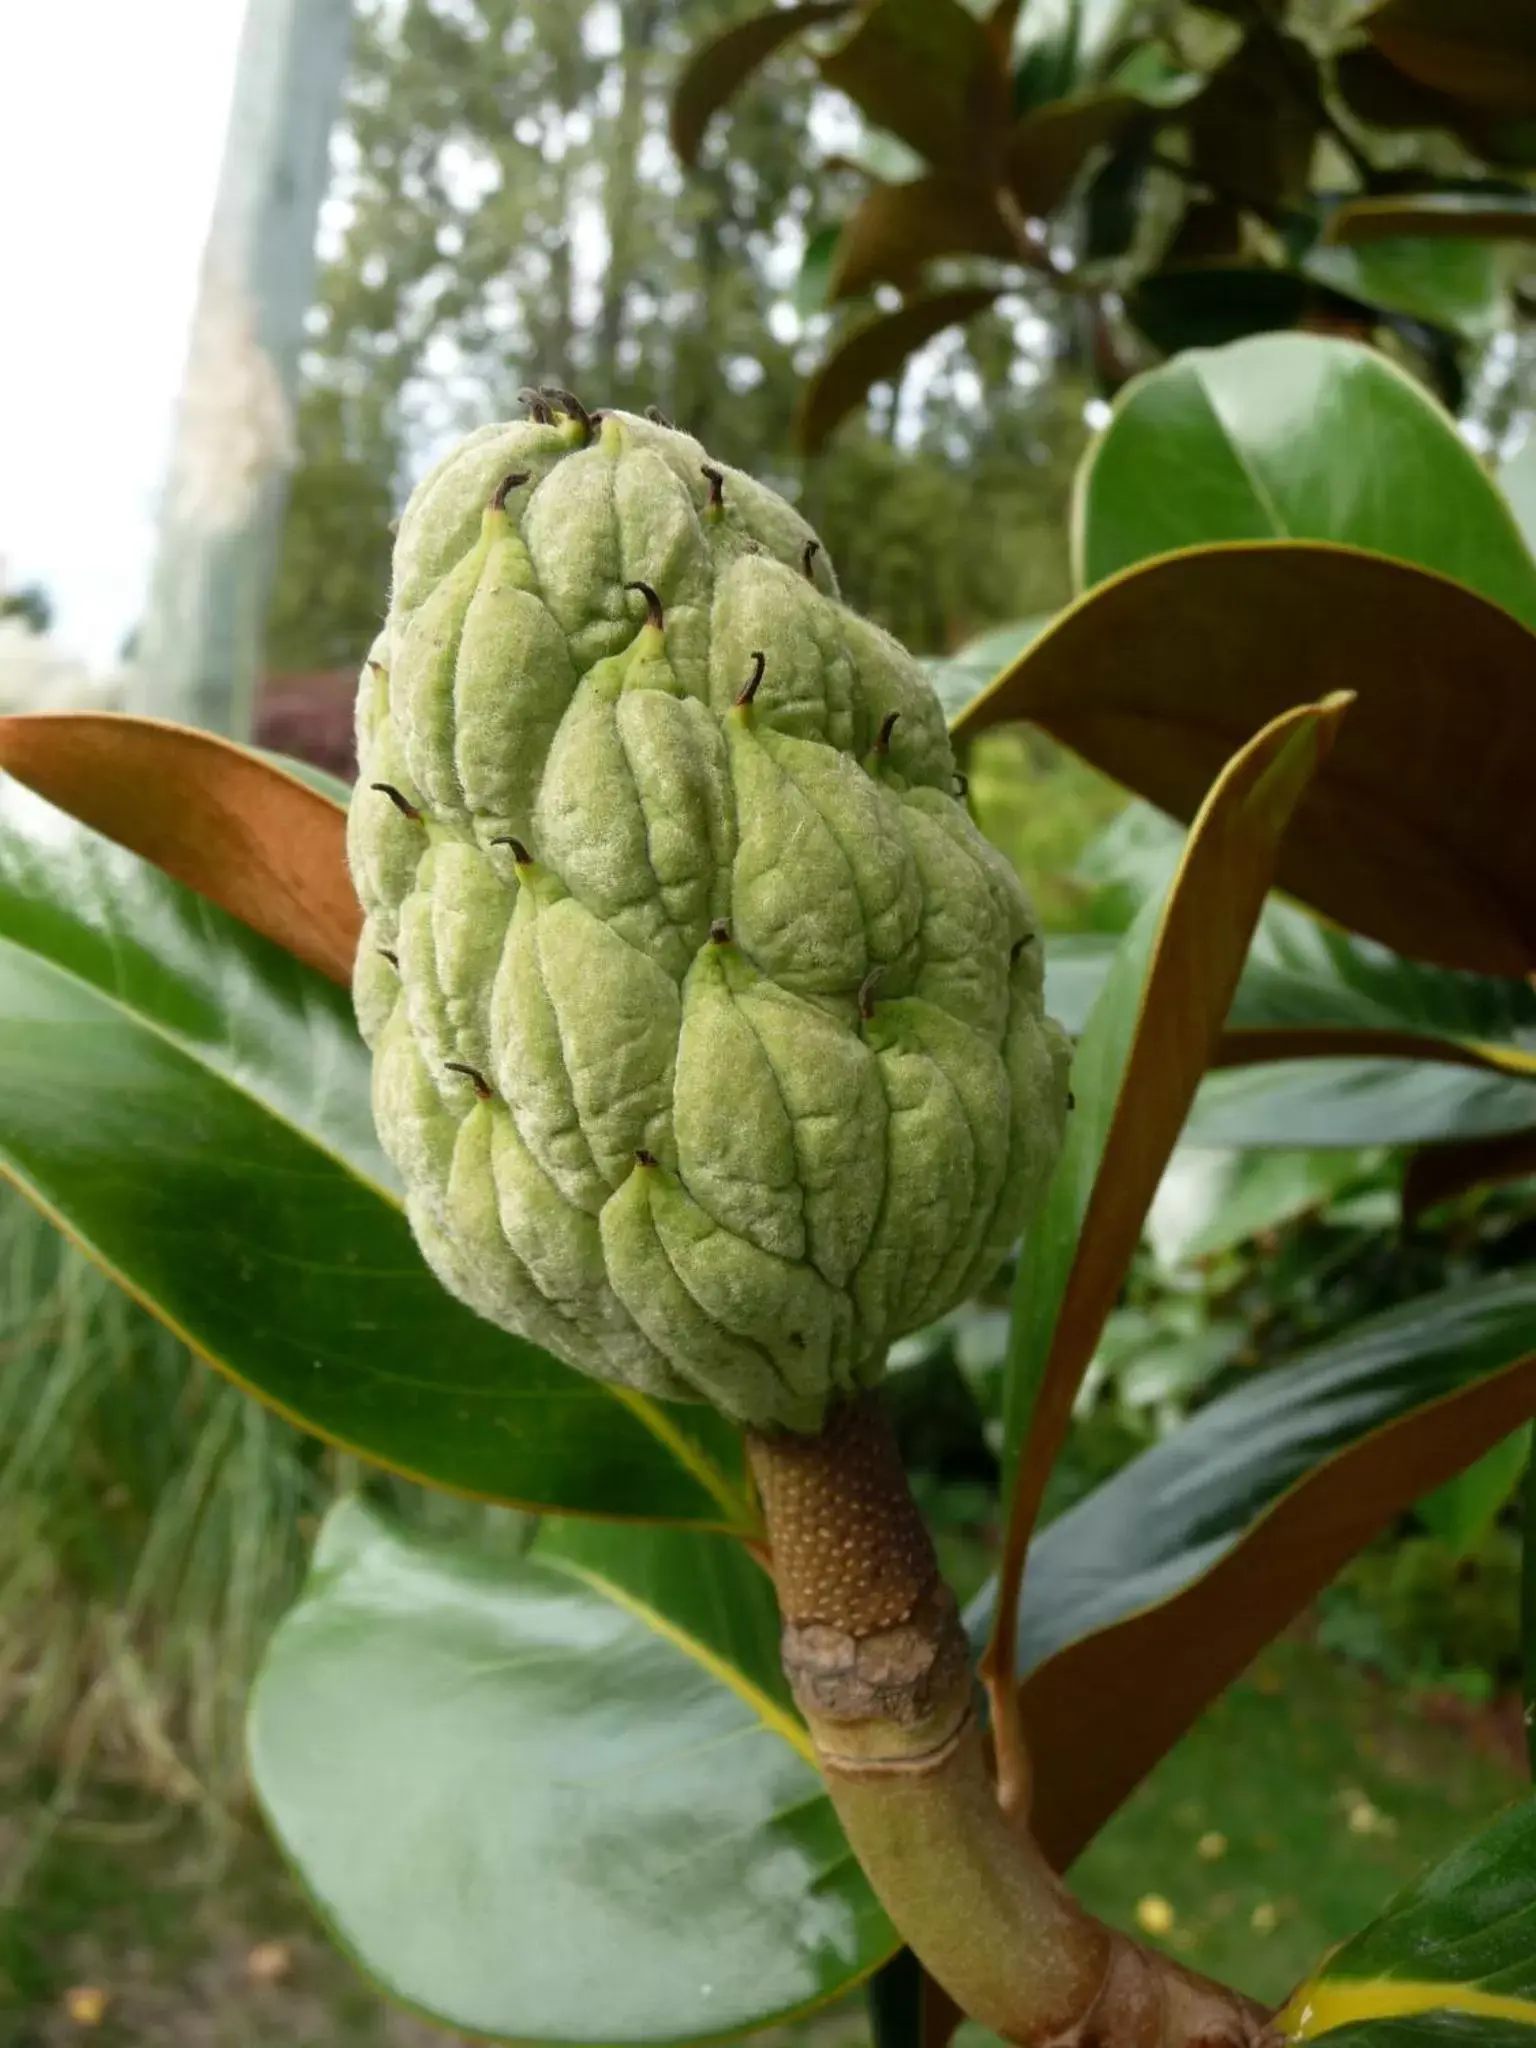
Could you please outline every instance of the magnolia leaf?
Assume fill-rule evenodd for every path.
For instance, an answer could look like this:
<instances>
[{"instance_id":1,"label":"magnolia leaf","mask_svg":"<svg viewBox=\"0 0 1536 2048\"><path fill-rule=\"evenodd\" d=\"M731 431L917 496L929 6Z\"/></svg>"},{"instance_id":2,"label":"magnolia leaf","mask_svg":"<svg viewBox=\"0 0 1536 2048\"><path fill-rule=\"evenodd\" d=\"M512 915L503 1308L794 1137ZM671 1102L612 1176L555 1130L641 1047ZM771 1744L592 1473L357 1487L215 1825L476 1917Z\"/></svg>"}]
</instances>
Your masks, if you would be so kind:
<instances>
[{"instance_id":1,"label":"magnolia leaf","mask_svg":"<svg viewBox=\"0 0 1536 2048\"><path fill-rule=\"evenodd\" d=\"M1423 239L1443 237L1491 240L1536 240L1536 194L1502 191L1433 191L1356 197L1342 202L1328 216L1322 237L1323 243L1358 246L1408 236Z\"/></svg>"},{"instance_id":2,"label":"magnolia leaf","mask_svg":"<svg viewBox=\"0 0 1536 2048\"><path fill-rule=\"evenodd\" d=\"M846 224L839 239L828 288L830 303L859 296L883 280L909 287L916 283L926 262L944 256L974 254L1003 258L1017 253L1013 237L999 212L993 193L983 185L953 174L935 173L904 184L874 184Z\"/></svg>"},{"instance_id":3,"label":"magnolia leaf","mask_svg":"<svg viewBox=\"0 0 1536 2048\"><path fill-rule=\"evenodd\" d=\"M1006 174L1008 184L1026 213L1033 217L1047 217L1063 203L1093 151L1114 146L1139 127L1148 125L1189 101L1203 84L1198 75L1170 67L1154 47L1139 51L1108 83L1097 89L1034 106L1013 124L1007 139Z\"/></svg>"},{"instance_id":4,"label":"magnolia leaf","mask_svg":"<svg viewBox=\"0 0 1536 2048\"><path fill-rule=\"evenodd\" d=\"M795 424L796 439L809 454L820 450L838 423L865 398L872 385L897 375L909 356L949 327L966 322L996 302L997 289L971 287L915 296L893 313L877 315L842 337L802 390Z\"/></svg>"},{"instance_id":5,"label":"magnolia leaf","mask_svg":"<svg viewBox=\"0 0 1536 2048\"><path fill-rule=\"evenodd\" d=\"M770 2024L841 1996L890 1957L898 1943L843 1839L780 1677L771 1582L738 1544L710 1536L553 1525L520 1560L414 1538L359 1502L344 1502L323 1527L309 1588L275 1634L252 1700L249 1745L254 1786L275 1835L338 1942L393 1996L452 2027L512 2041L620 2044L706 2040Z\"/></svg>"},{"instance_id":6,"label":"magnolia leaf","mask_svg":"<svg viewBox=\"0 0 1536 2048\"><path fill-rule=\"evenodd\" d=\"M43 797L194 889L335 982L349 986L362 918L345 861L345 810L307 781L301 770L207 732L150 719L107 713L55 713L0 716L0 765Z\"/></svg>"},{"instance_id":7,"label":"magnolia leaf","mask_svg":"<svg viewBox=\"0 0 1536 2048\"><path fill-rule=\"evenodd\" d=\"M1305 202L1316 133L1323 114L1316 56L1299 39L1268 26L1251 34L1212 74L1189 106L1185 122L1192 167L1218 196L1275 220Z\"/></svg>"},{"instance_id":8,"label":"magnolia leaf","mask_svg":"<svg viewBox=\"0 0 1536 2048\"><path fill-rule=\"evenodd\" d=\"M953 655L931 658L924 663L931 683L947 716L956 716L999 672L1017 658L1049 623L1049 614L999 625L962 646Z\"/></svg>"},{"instance_id":9,"label":"magnolia leaf","mask_svg":"<svg viewBox=\"0 0 1536 2048\"><path fill-rule=\"evenodd\" d=\"M1043 1210L1029 1227L1018 1267L1003 1396L1005 1469L1016 1462L1003 1562L997 1633L988 1647L986 1669L994 1694L1012 1672L1017 1583L1044 1489L1069 1425L1073 1401L1140 1236L1143 1222L1227 1012L1273 872L1276 851L1311 776L1329 750L1348 699L1292 711L1263 732L1229 763L1202 809L1165 902L1147 907L1123 946L1080 1041L1072 1072L1077 1109Z\"/></svg>"},{"instance_id":10,"label":"magnolia leaf","mask_svg":"<svg viewBox=\"0 0 1536 2048\"><path fill-rule=\"evenodd\" d=\"M1331 542L1394 557L1456 580L1536 628L1536 566L1510 511L1446 411L1380 354L1355 343L1309 335L1274 334L1187 355L1128 384L1078 474L1073 533L1077 580L1084 588L1148 558L1194 545L1279 539ZM1373 451L1368 463L1349 453L1363 446Z\"/></svg>"},{"instance_id":11,"label":"magnolia leaf","mask_svg":"<svg viewBox=\"0 0 1536 2048\"><path fill-rule=\"evenodd\" d=\"M802 4L766 11L734 25L692 53L675 88L671 105L670 130L673 148L684 165L695 164L710 119L758 69L786 43L807 30L849 13L854 0L802 0Z\"/></svg>"},{"instance_id":12,"label":"magnolia leaf","mask_svg":"<svg viewBox=\"0 0 1536 2048\"><path fill-rule=\"evenodd\" d=\"M1536 1095L1532 1099L1532 1128L1490 1138L1424 1145L1412 1154L1405 1170L1402 1198L1404 1219L1409 1222L1440 1204L1472 1189L1536 1176Z\"/></svg>"},{"instance_id":13,"label":"magnolia leaf","mask_svg":"<svg viewBox=\"0 0 1536 2048\"><path fill-rule=\"evenodd\" d=\"M847 94L874 126L887 130L918 151L932 168L974 178L984 176L1007 119L1011 89L1004 63L985 27L959 0L868 0L849 37L818 59L824 82Z\"/></svg>"},{"instance_id":14,"label":"magnolia leaf","mask_svg":"<svg viewBox=\"0 0 1536 2048\"><path fill-rule=\"evenodd\" d=\"M1418 1517L1459 1559L1473 1549L1508 1501L1529 1461L1532 1431L1528 1425L1510 1435L1467 1468L1415 1504Z\"/></svg>"},{"instance_id":15,"label":"magnolia leaf","mask_svg":"<svg viewBox=\"0 0 1536 2048\"><path fill-rule=\"evenodd\" d=\"M669 1408L577 1374L533 1346L477 1318L445 1292L416 1249L394 1172L379 1149L370 1111L370 1064L345 994L297 958L11 781L0 785L0 1170L125 1288L214 1366L294 1422L356 1454L426 1482L531 1507L692 1522L752 1533L757 1521L741 1475L740 1437L707 1408Z\"/></svg>"},{"instance_id":16,"label":"magnolia leaf","mask_svg":"<svg viewBox=\"0 0 1536 2048\"><path fill-rule=\"evenodd\" d=\"M1351 1059L1289 1059L1211 1074L1202 1087L1183 1135L1187 1144L1217 1148L1272 1147L1353 1148L1381 1144L1434 1145L1500 1137L1529 1130L1536 1121L1536 1085L1434 1060Z\"/></svg>"},{"instance_id":17,"label":"magnolia leaf","mask_svg":"<svg viewBox=\"0 0 1536 2048\"><path fill-rule=\"evenodd\" d=\"M1526 0L1382 0L1361 23L1375 46L1406 75L1431 88L1507 117L1536 113L1536 14Z\"/></svg>"},{"instance_id":18,"label":"magnolia leaf","mask_svg":"<svg viewBox=\"0 0 1536 2048\"><path fill-rule=\"evenodd\" d=\"M1536 1273L1485 1277L1394 1308L1223 1395L1048 1526L1033 1542L1019 1614L1017 1667L1035 1771L1032 1828L1057 1867L1064 1869L1201 1712L1361 1549L1425 1494L1492 1448L1536 1413ZM995 1629L995 1581L966 1617L973 1642Z\"/></svg>"},{"instance_id":19,"label":"magnolia leaf","mask_svg":"<svg viewBox=\"0 0 1536 2048\"><path fill-rule=\"evenodd\" d=\"M1360 2027L1362 2021L1403 2021L1419 2014L1462 2019L1463 2029L1439 2038L1484 2042L1502 2039L1500 2027L1518 2031L1524 2044L1536 2039L1536 1800L1527 1800L1509 1810L1397 1896L1374 1924L1333 1951L1317 1973L1298 1988L1276 2021L1279 2032L1302 2043L1347 2026L1356 2048L1382 2048L1397 2038L1397 2028Z\"/></svg>"},{"instance_id":20,"label":"magnolia leaf","mask_svg":"<svg viewBox=\"0 0 1536 2048\"><path fill-rule=\"evenodd\" d=\"M1487 338L1501 316L1504 301L1496 250L1488 242L1468 239L1423 239L1410 233L1403 236L1373 240L1364 246L1316 246L1301 261L1301 268L1309 278L1365 306L1419 320L1475 341Z\"/></svg>"},{"instance_id":21,"label":"magnolia leaf","mask_svg":"<svg viewBox=\"0 0 1536 2048\"><path fill-rule=\"evenodd\" d=\"M1381 556L1300 541L1205 547L1147 562L1078 599L954 724L962 735L1006 719L1028 718L1175 817L1191 818L1226 758L1304 692L1351 689L1358 700L1281 853L1278 884L1334 920L1419 960L1491 974L1522 975L1536 968L1536 814L1527 801L1525 762L1536 745L1536 634L1465 586Z\"/></svg>"}]
</instances>

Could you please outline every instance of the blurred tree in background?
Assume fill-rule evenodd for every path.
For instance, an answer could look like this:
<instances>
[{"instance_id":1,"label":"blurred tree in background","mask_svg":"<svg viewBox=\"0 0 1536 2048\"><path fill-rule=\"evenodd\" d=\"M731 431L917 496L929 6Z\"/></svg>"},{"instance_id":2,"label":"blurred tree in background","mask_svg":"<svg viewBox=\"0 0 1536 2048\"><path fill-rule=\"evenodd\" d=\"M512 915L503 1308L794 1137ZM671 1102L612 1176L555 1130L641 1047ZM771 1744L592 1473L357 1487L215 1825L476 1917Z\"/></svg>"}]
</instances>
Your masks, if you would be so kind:
<instances>
[{"instance_id":1,"label":"blurred tree in background","mask_svg":"<svg viewBox=\"0 0 1536 2048\"><path fill-rule=\"evenodd\" d=\"M22 586L14 591L0 590L0 619L18 619L36 634L47 633L52 623L54 612L53 603L47 592L36 583Z\"/></svg>"},{"instance_id":2,"label":"blurred tree in background","mask_svg":"<svg viewBox=\"0 0 1536 2048\"><path fill-rule=\"evenodd\" d=\"M835 136L842 114L802 59L742 97L730 130L686 178L667 141L668 99L686 52L741 14L736 0L642 0L571 7L566 0L375 0L361 19L327 228L328 252L306 365L300 448L271 623L270 668L284 672L355 664L377 626L387 579L389 518L443 443L477 422L516 413L521 385L568 383L595 404L661 408L723 457L797 494L827 542L851 600L921 650L941 651L995 621L1055 607L1068 594L1064 514L1070 474L1082 444L1083 378L1062 364L1063 337L1020 300L875 393L867 422L814 464L791 452L791 415L814 342L792 296L823 202L813 131Z\"/></svg>"}]
</instances>

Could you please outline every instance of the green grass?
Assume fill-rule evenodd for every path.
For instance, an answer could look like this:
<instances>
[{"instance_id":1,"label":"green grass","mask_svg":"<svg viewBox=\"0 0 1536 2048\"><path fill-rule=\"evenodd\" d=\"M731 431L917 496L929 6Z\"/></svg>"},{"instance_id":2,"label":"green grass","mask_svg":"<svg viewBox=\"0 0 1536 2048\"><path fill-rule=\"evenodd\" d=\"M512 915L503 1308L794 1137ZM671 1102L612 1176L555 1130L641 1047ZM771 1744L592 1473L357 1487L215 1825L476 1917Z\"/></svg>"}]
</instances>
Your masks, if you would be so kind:
<instances>
[{"instance_id":1,"label":"green grass","mask_svg":"<svg viewBox=\"0 0 1536 2048\"><path fill-rule=\"evenodd\" d=\"M1414 1706L1305 1642L1278 1645L1206 1715L1082 1858L1072 1882L1098 1913L1129 1928L1149 1894L1167 1900L1176 1915L1166 1946L1185 1961L1277 2001L1329 1946L1370 1919L1396 1889L1520 1792L1523 1780L1509 1760L1479 1754L1465 1732L1427 1721ZM107 1994L106 2016L91 2037L105 2048L153 2042L179 2048L425 2048L451 2038L388 2008L329 1950L271 1848L250 1831L222 1869L209 1866L206 1837L188 1815L140 1796L93 1789L67 1822L50 1833L20 1898L0 1919L0 2048L55 2048L82 2037L62 2013L67 1989L89 1983ZM50 1785L38 1776L0 1778L0 1864L47 1809ZM856 1998L798 2028L775 2031L784 2048L854 2048L868 2033ZM277 1983L252 1980L251 1951L278 1941L290 1966ZM1196 1845L1214 1832L1226 1839L1222 1856L1202 1857ZM1374 1815L1371 1832L1351 1831L1351 1811Z\"/></svg>"},{"instance_id":2,"label":"green grass","mask_svg":"<svg viewBox=\"0 0 1536 2048\"><path fill-rule=\"evenodd\" d=\"M212 1813L240 1795L243 1700L267 1633L300 1582L311 1519L329 1491L317 1448L216 1377L15 1195L0 1188L0 1720L8 1743L28 1764L60 1767L66 1778L127 1774ZM0 1866L0 1903L13 1873Z\"/></svg>"},{"instance_id":3,"label":"green grass","mask_svg":"<svg viewBox=\"0 0 1536 2048\"><path fill-rule=\"evenodd\" d=\"M1073 1886L1101 1917L1135 1929L1137 1905L1150 1895L1166 1900L1176 1916L1163 1946L1188 1964L1277 2003L1328 1949L1369 1921L1396 1891L1525 1789L1511 1760L1479 1751L1465 1730L1432 1723L1406 1698L1305 1643L1276 1644L1208 1713L1090 1846L1072 1873ZM1212 1834L1224 1838L1224 1853L1207 1859L1197 1845Z\"/></svg>"}]
</instances>

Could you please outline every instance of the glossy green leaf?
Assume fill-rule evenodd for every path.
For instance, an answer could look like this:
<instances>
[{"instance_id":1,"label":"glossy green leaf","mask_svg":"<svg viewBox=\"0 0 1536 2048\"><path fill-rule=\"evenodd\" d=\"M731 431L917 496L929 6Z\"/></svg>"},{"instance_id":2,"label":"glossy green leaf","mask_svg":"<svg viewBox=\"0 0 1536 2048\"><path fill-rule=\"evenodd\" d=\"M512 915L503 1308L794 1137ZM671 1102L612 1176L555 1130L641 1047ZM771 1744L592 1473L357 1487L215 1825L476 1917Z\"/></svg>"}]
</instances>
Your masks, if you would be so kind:
<instances>
[{"instance_id":1,"label":"glossy green leaf","mask_svg":"<svg viewBox=\"0 0 1536 2048\"><path fill-rule=\"evenodd\" d=\"M1291 904L1273 899L1266 907L1229 1020L1229 1029L1348 1026L1385 1031L1407 1031L1468 1041L1501 1041L1536 1049L1536 989L1522 979L1445 970L1403 957L1386 947L1331 927Z\"/></svg>"},{"instance_id":2,"label":"glossy green leaf","mask_svg":"<svg viewBox=\"0 0 1536 2048\"><path fill-rule=\"evenodd\" d=\"M771 2023L840 1995L892 1955L897 1942L843 1840L800 1727L781 1700L772 1587L739 1544L667 1531L556 1530L515 1565L410 1538L355 1501L335 1510L322 1534L309 1589L276 1634L252 1704L250 1750L255 1789L277 1837L337 1939L389 1993L457 2028L528 2042L652 2043L716 2038Z\"/></svg>"},{"instance_id":3,"label":"glossy green leaf","mask_svg":"<svg viewBox=\"0 0 1536 2048\"><path fill-rule=\"evenodd\" d=\"M1515 977L1472 974L1426 965L1319 920L1293 903L1272 896L1261 916L1228 1022L1228 1032L1356 1029L1452 1039L1470 1045L1492 1041L1536 1050L1536 987ZM1117 890L1136 908L1165 889L1176 868L1186 834L1174 821L1143 802L1128 805L1083 855L1077 872L1087 881ZM1047 940L1047 985L1057 992L1053 1012L1075 1033L1114 951L1114 937L1094 932Z\"/></svg>"},{"instance_id":4,"label":"glossy green leaf","mask_svg":"<svg viewBox=\"0 0 1536 2048\"><path fill-rule=\"evenodd\" d=\"M1233 540L1307 539L1363 548L1436 571L1491 600L1536 629L1536 567L1505 503L1443 409L1381 355L1349 342L1304 335L1267 335L1184 357L1128 384L1078 477L1074 540L1078 578L1084 588L1169 550Z\"/></svg>"},{"instance_id":5,"label":"glossy green leaf","mask_svg":"<svg viewBox=\"0 0 1536 2048\"><path fill-rule=\"evenodd\" d=\"M1191 1111L1183 1141L1209 1147L1355 1149L1377 1145L1459 1146L1536 1130L1536 1086L1529 1080L1452 1064L1438 1058L1303 1056L1235 1067L1208 1075ZM1263 956L1273 903L1266 911L1232 1009L1251 1028L1226 1032L1218 1056L1251 1056L1251 1039L1261 1027L1309 1029L1326 1042L1332 1026L1347 1027L1355 1010L1362 1028L1393 1029L1364 992L1346 980L1275 970ZM1047 1010L1075 1035L1080 1032L1109 971L1117 941L1106 934L1074 934L1050 939L1046 957ZM1493 995L1509 991L1511 1008L1524 1009L1528 992L1519 981L1446 975L1445 1008L1452 1009L1464 981ZM1419 1029L1450 1038L1466 1023L1425 1019ZM1532 1170L1523 1149L1510 1165L1511 1176ZM1318 925L1318 934L1346 948L1353 942ZM1529 1044L1530 1022L1524 1018L1513 1036ZM1438 972L1401 961L1409 976ZM1493 1160L1487 1177L1500 1178L1498 1159Z\"/></svg>"},{"instance_id":6,"label":"glossy green leaf","mask_svg":"<svg viewBox=\"0 0 1536 2048\"><path fill-rule=\"evenodd\" d=\"M752 1527L735 1435L707 1409L667 1408L600 1386L482 1321L446 1295L419 1255L371 1122L369 1064L344 994L285 951L11 782L0 785L0 1169L196 1350L270 1405L320 1435L417 1478L492 1498L573 1511Z\"/></svg>"},{"instance_id":7,"label":"glossy green leaf","mask_svg":"<svg viewBox=\"0 0 1536 2048\"><path fill-rule=\"evenodd\" d=\"M1019 1613L1018 1669L1036 1765L1034 1831L1059 1868L1065 1866L1208 1704L1355 1553L1417 1499L1510 1434L1536 1411L1536 1271L1488 1277L1405 1304L1297 1357L1215 1401L1036 1536ZM990 1588L966 1617L973 1641L983 1641L994 1619Z\"/></svg>"},{"instance_id":8,"label":"glossy green leaf","mask_svg":"<svg viewBox=\"0 0 1536 2048\"><path fill-rule=\"evenodd\" d=\"M1001 671L1017 658L1049 623L1049 614L997 626L965 644L951 656L929 658L923 665L946 713L953 717Z\"/></svg>"},{"instance_id":9,"label":"glossy green leaf","mask_svg":"<svg viewBox=\"0 0 1536 2048\"><path fill-rule=\"evenodd\" d=\"M1523 1488L1522 1575L1521 1586L1521 1650L1525 1737L1528 1763L1536 1774L1536 1454L1527 1465Z\"/></svg>"},{"instance_id":10,"label":"glossy green leaf","mask_svg":"<svg viewBox=\"0 0 1536 2048\"><path fill-rule=\"evenodd\" d=\"M1115 933L1082 932L1048 935L1045 942L1045 1005L1048 1012L1074 1037L1080 1035L1108 973L1121 939Z\"/></svg>"},{"instance_id":11,"label":"glossy green leaf","mask_svg":"<svg viewBox=\"0 0 1536 2048\"><path fill-rule=\"evenodd\" d=\"M1362 246L1315 246L1301 261L1306 276L1365 306L1403 315L1443 328L1469 341L1485 341L1499 322L1504 302L1496 250L1489 242L1470 239L1429 239L1408 235L1373 240Z\"/></svg>"},{"instance_id":12,"label":"glossy green leaf","mask_svg":"<svg viewBox=\"0 0 1536 2048\"><path fill-rule=\"evenodd\" d=\"M1507 1811L1396 1897L1372 1926L1334 1950L1316 1973L1295 1992L1278 2021L1290 2039L1308 2041L1354 2023L1376 2020L1399 2021L1434 2011L1457 2014L1476 2024L1479 2042L1488 2023L1518 2026L1527 2042L1536 2037L1536 1800L1526 1800ZM1354 2037L1377 2041L1375 2028Z\"/></svg>"},{"instance_id":13,"label":"glossy green leaf","mask_svg":"<svg viewBox=\"0 0 1536 2048\"><path fill-rule=\"evenodd\" d=\"M1528 1426L1516 1431L1465 1470L1417 1503L1416 1511L1423 1522L1456 1556L1463 1556L1475 1546L1508 1501L1529 1461L1532 1432Z\"/></svg>"},{"instance_id":14,"label":"glossy green leaf","mask_svg":"<svg viewBox=\"0 0 1536 2048\"><path fill-rule=\"evenodd\" d=\"M1528 1079L1447 1064L1461 1045L1536 1051L1536 992L1524 980L1435 969L1327 925L1292 904L1272 898L1262 913L1217 1058L1236 1062L1253 1059L1256 1041L1333 1044L1338 1033L1382 1033L1383 1043L1407 1033L1426 1042L1424 1058L1305 1055L1214 1073L1202 1085L1185 1132L1186 1142L1209 1146L1348 1149L1377 1145L1456 1145L1536 1128L1536 1086ZM1166 886L1184 839L1181 830L1147 806L1135 805L1122 814L1084 860L1083 872L1141 902ZM1119 941L1112 934L1084 933L1050 938L1046 948L1046 1006L1070 1032L1079 1034L1108 973Z\"/></svg>"},{"instance_id":15,"label":"glossy green leaf","mask_svg":"<svg viewBox=\"0 0 1536 2048\"><path fill-rule=\"evenodd\" d=\"M1536 1050L1536 992L1524 980L1435 969L1327 925L1292 904L1272 898L1262 914L1217 1057L1247 1061L1266 1039L1329 1047L1340 1033L1382 1033L1383 1043L1406 1034L1426 1041L1424 1059L1304 1056L1212 1075L1205 1081L1186 1129L1186 1141L1210 1146L1354 1149L1369 1145L1460 1144L1536 1127L1536 1090L1530 1080L1444 1064L1462 1046ZM1178 827L1146 805L1129 806L1083 859L1083 874L1139 903L1166 886L1184 839ZM1093 933L1050 938L1046 954L1048 1008L1074 1035L1080 1032L1119 943L1113 936Z\"/></svg>"},{"instance_id":16,"label":"glossy green leaf","mask_svg":"<svg viewBox=\"0 0 1536 2048\"><path fill-rule=\"evenodd\" d=\"M865 399L872 385L897 375L911 354L948 328L964 323L993 304L999 294L995 288L970 287L916 295L894 312L877 314L844 335L802 389L795 424L796 439L807 452L818 452L840 421Z\"/></svg>"},{"instance_id":17,"label":"glossy green leaf","mask_svg":"<svg viewBox=\"0 0 1536 2048\"><path fill-rule=\"evenodd\" d=\"M1433 1144L1526 1131L1536 1124L1536 1084L1471 1068L1407 1059L1327 1058L1285 1060L1213 1073L1203 1084L1184 1131L1184 1143L1212 1147L1265 1147L1352 1148L1381 1144Z\"/></svg>"},{"instance_id":18,"label":"glossy green leaf","mask_svg":"<svg viewBox=\"0 0 1536 2048\"><path fill-rule=\"evenodd\" d=\"M803 0L784 9L768 9L734 24L692 53L674 89L671 111L671 140L677 156L687 165L694 164L711 118L757 70L788 42L812 28L850 12L854 0Z\"/></svg>"},{"instance_id":19,"label":"glossy green leaf","mask_svg":"<svg viewBox=\"0 0 1536 2048\"><path fill-rule=\"evenodd\" d=\"M1322 239L1325 243L1358 246L1405 236L1472 238L1490 241L1536 239L1536 194L1490 187L1477 190L1450 190L1364 195L1344 201L1329 214Z\"/></svg>"},{"instance_id":20,"label":"glossy green leaf","mask_svg":"<svg viewBox=\"0 0 1536 2048\"><path fill-rule=\"evenodd\" d=\"M1493 2019L1461 2011L1437 2009L1406 2017L1352 2023L1341 2026L1330 2036L1331 2048L1531 2048L1531 2029L1525 2022L1507 2019Z\"/></svg>"}]
</instances>

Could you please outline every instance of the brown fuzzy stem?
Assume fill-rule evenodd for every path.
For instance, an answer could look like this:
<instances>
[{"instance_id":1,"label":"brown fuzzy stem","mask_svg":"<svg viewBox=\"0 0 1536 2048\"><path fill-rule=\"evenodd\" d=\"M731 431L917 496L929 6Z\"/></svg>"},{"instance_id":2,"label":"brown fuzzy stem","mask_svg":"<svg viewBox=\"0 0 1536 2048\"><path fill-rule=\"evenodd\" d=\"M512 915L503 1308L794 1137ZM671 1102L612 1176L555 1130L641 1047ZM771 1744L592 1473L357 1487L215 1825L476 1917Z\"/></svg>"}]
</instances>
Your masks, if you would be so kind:
<instances>
[{"instance_id":1,"label":"brown fuzzy stem","mask_svg":"<svg viewBox=\"0 0 1536 2048\"><path fill-rule=\"evenodd\" d=\"M954 1597L942 1579L928 1532L912 1499L890 1426L875 1398L865 1394L837 1408L819 1437L750 1436L749 1455L764 1511L782 1614L784 1664L850 1844L892 1920L932 1976L968 2016L1027 2048L1258 2048L1270 2030L1261 2009L1107 1928L1078 1906L1024 1830L1010 1824L999 1806L973 1709L974 1685Z\"/></svg>"}]
</instances>

